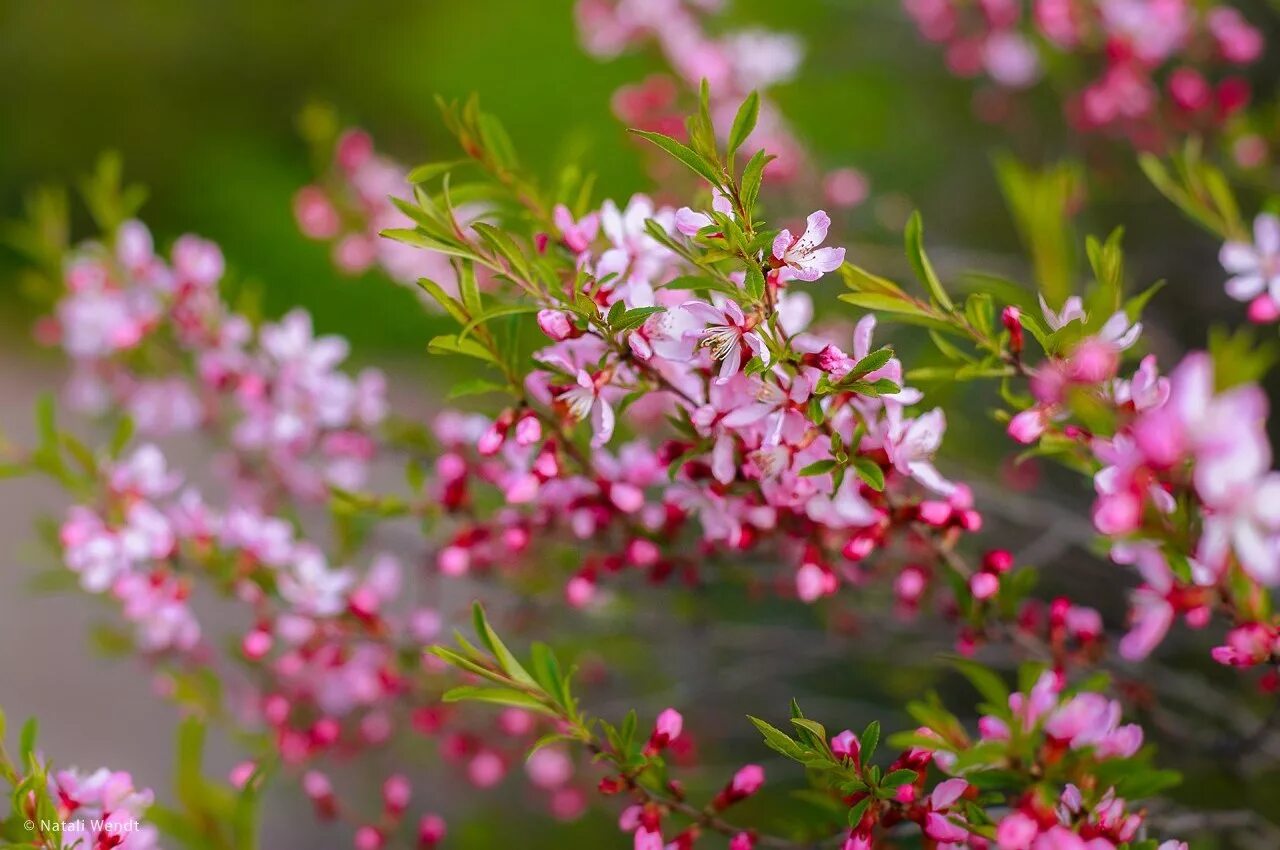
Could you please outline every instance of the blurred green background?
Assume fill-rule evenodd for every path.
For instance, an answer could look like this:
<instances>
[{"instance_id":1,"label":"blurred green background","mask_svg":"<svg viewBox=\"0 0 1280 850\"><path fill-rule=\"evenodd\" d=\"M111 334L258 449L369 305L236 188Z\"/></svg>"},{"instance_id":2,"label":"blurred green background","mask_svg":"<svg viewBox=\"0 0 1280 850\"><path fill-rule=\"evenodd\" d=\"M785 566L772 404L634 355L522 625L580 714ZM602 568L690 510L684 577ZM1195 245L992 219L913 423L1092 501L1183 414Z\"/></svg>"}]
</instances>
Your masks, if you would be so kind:
<instances>
[{"instance_id":1,"label":"blurred green background","mask_svg":"<svg viewBox=\"0 0 1280 850\"><path fill-rule=\"evenodd\" d=\"M369 280L345 281L331 270L325 250L298 237L289 209L290 196L311 174L308 154L295 125L299 110L312 99L332 103L344 120L366 126L384 150L408 164L451 155L432 96L462 97L474 91L506 123L527 165L546 175L573 157L598 170L600 195L620 197L647 188L638 150L608 108L612 91L657 69L656 56L640 54L601 64L578 48L569 0L442 2L398 0L369 4L323 0L308 4L235 0L210 4L149 1L0 3L0 99L7 125L0 137L0 214L18 215L23 194L36 182L65 182L87 171L101 150L121 151L128 175L152 189L143 217L155 225L162 242L190 229L221 242L236 273L266 282L268 312L305 302L325 329L343 328L361 346L417 347L423 339L422 318L407 295ZM877 193L905 193L926 210L931 232L1003 250L1012 247L1003 215L986 158L1002 134L971 119L969 85L949 78L891 0L777 3L737 0L725 21L797 33L810 51L800 78L774 94L824 166L854 165L869 173ZM13 311L13 257L6 254L4 310ZM861 238L898 238L872 227Z\"/></svg>"}]
</instances>

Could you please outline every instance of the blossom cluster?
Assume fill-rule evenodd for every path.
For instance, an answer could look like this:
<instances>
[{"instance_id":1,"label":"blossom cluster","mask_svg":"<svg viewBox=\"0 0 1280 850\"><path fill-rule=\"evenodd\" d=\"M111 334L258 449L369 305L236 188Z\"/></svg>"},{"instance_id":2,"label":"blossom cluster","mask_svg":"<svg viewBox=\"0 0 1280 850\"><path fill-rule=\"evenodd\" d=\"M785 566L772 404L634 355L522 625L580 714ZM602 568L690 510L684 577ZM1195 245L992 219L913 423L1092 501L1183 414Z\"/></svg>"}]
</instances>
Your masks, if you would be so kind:
<instances>
[{"instance_id":1,"label":"blossom cluster","mask_svg":"<svg viewBox=\"0 0 1280 850\"><path fill-rule=\"evenodd\" d=\"M56 770L36 748L37 723L33 718L24 725L18 758L11 758L4 745L5 716L0 711L0 781L11 789L12 808L0 821L0 831L6 845L55 850L65 847L90 847L100 850L153 850L159 846L159 831L149 818L156 795L149 789L137 787L130 773L102 767L89 772L74 768Z\"/></svg>"},{"instance_id":2,"label":"blossom cluster","mask_svg":"<svg viewBox=\"0 0 1280 850\"><path fill-rule=\"evenodd\" d=\"M349 351L345 339L315 335L307 312L299 310L255 330L249 319L231 309L217 289L226 269L222 253L215 244L188 234L175 242L169 262L155 252L149 229L136 219L120 224L109 246L94 241L74 248L64 262L64 289L51 316L36 329L40 340L60 345L72 362L72 375L65 392L66 402L76 412L100 414L112 409L125 410L141 435L162 436L205 429L225 434L231 451L224 464L242 499L260 505L285 494L313 501L326 497L328 486L359 487L377 448L376 429L386 415L385 379L373 368L352 376L338 369Z\"/></svg>"},{"instance_id":3,"label":"blossom cluster","mask_svg":"<svg viewBox=\"0 0 1280 850\"><path fill-rule=\"evenodd\" d=\"M1239 666L1264 663L1276 654L1277 627L1238 582L1260 588L1280 584L1280 518L1274 512L1280 496L1280 475L1271 470L1271 447L1266 433L1267 399L1260 387L1250 384L1224 388L1215 382L1213 359L1206 353L1188 354L1167 378L1159 375L1155 356L1146 356L1130 379L1118 377L1120 351L1136 342L1139 327L1118 312L1094 334L1084 333L1067 356L1051 357L1032 371L1030 382L1037 404L1012 418L1008 432L1021 443L1059 440L1085 448L1096 466L1093 521L1098 532L1112 540L1112 560L1136 567L1145 582L1133 598L1133 628L1119 646L1121 654L1133 660L1147 656L1162 639L1176 615L1195 625L1205 625L1220 604L1238 620L1230 644L1213 652L1217 660ZM1107 407L1112 420L1108 431L1100 433L1074 423L1058 424L1069 418L1082 393ZM1045 308L1045 321L1053 330L1088 321L1081 300L1073 296L1059 312Z\"/></svg>"},{"instance_id":4,"label":"blossom cluster","mask_svg":"<svg viewBox=\"0 0 1280 850\"><path fill-rule=\"evenodd\" d=\"M1081 131L1099 131L1121 136L1143 149L1160 148L1187 133L1217 129L1248 104L1251 94L1247 81L1235 71L1256 61L1264 49L1263 36L1238 10L1224 3L1197 4L1183 0L1037 0L1025 4L1016 0L985 0L976 4L951 0L904 0L904 5L923 37L944 47L949 71L964 77L984 76L1003 89L1022 89L1033 84L1065 55L1080 67L1074 78L1088 78L1089 82L1069 96L1066 109L1072 124Z\"/></svg>"},{"instance_id":5,"label":"blossom cluster","mask_svg":"<svg viewBox=\"0 0 1280 850\"><path fill-rule=\"evenodd\" d=\"M833 593L854 565L888 543L893 531L936 536L977 529L981 522L966 488L946 480L932 464L946 426L941 409L912 413L922 394L901 384L903 367L888 349L872 350L873 316L863 317L847 342L810 329L813 299L800 285L837 269L844 249L823 247L830 223L824 212L813 213L803 232L780 231L764 256L763 297L751 302L740 273L705 299L669 285L695 270L681 254L721 240L708 213L658 208L640 195L621 209L612 203L576 219L563 207L555 214L571 271L587 280L580 294L543 294L537 324L552 343L533 354L535 368L516 389L521 402L494 418L442 416L435 435L449 450L437 466L444 505L462 510L478 482L500 489L507 507L485 523L465 522L438 558L442 573L459 575L528 548L535 534L566 528L582 541L607 540L616 531L617 548L587 560L566 587L571 603L587 603L603 575L633 566L662 577L693 566L674 561L662 543L679 540L687 528L704 553L750 551L768 543L794 564L794 593L808 602ZM679 426L666 441L627 440L611 451L621 407L639 434L668 419ZM576 423L590 420L590 451L578 451L568 436ZM841 475L840 464L855 456L857 474Z\"/></svg>"},{"instance_id":6,"label":"blossom cluster","mask_svg":"<svg viewBox=\"0 0 1280 850\"><path fill-rule=\"evenodd\" d=\"M325 761L388 745L404 732L433 738L440 756L478 789L496 786L531 748L523 773L557 819L580 816L589 796L571 747L582 746L606 767L599 791L629 799L619 824L639 850L691 847L704 831L723 833L734 850L752 850L760 836L731 822L725 812L765 788L763 767L744 764L699 808L665 771L690 746L682 715L668 708L644 737L634 715L617 727L583 716L557 663L544 646L525 670L478 613L475 629L486 649L420 651L446 624L437 600L415 600L401 557L369 548L365 521L408 517L423 530L411 562L448 578L549 572L574 608L599 604L602 584L629 574L700 581L720 565L809 603L887 575L901 613L917 611L935 587L940 611L963 623L957 645L967 654L1008 626L1055 665L1010 695L995 676L964 667L988 702L975 739L934 703L912 707L920 726L886 770L872 763L880 730L833 735L795 710L791 734L757 721L768 746L818 772L844 816L831 833L848 850L871 850L878 836L912 825L941 850L1130 850L1145 817L1125 800L1168 779L1149 769L1140 728L1120 723L1122 706L1094 688L1067 688L1068 667L1092 663L1103 650L1099 612L1061 597L1046 605L1020 596L1011 552L994 548L970 566L959 548L983 523L970 490L935 465L947 424L892 349L873 345L878 311L972 337L982 352L955 373L1027 380L1029 400L1005 386L1011 437L1095 474L1094 524L1118 563L1135 565L1143 578L1120 654L1135 661L1153 650L1176 615L1197 626L1221 609L1236 626L1213 658L1240 668L1280 659L1280 633L1266 594L1280 579L1280 479L1271 469L1264 394L1251 382L1230 386L1208 354L1190 354L1166 379L1148 356L1129 380L1120 377L1123 356L1141 341L1140 304L1113 291L1041 305L1040 319L979 292L956 306L925 255L918 216L907 227L907 258L929 294L924 301L847 262L822 209L791 228L771 228L756 209L770 154L737 157L767 112L749 95L727 123L708 96L682 135L640 134L697 175L710 191L691 207L662 207L643 195L591 207L574 185L553 196L517 173L489 115L447 107L445 119L481 170L486 208L459 213L449 195L416 189L357 132L337 143L338 185L300 192L296 212L307 235L335 242L339 263L355 271L377 261L417 284L458 327L430 341L430 352L471 358L487 371L454 393L502 397L489 414L443 410L428 427L387 429L384 379L375 371L345 374L346 342L316 333L302 310L257 326L222 301L223 257L214 244L182 236L166 261L134 219L68 254L54 315L39 330L73 359L70 400L79 411L125 410L148 440L197 429L226 444L231 498L214 508L153 442L131 445L124 427L111 451L90 450L46 420L30 468L53 473L76 497L59 531L60 557L87 591L112 597L135 629L135 645L176 683L182 669L214 673L216 659L192 603L206 585L247 615L233 653L249 673L235 719L262 732L266 747L231 775L242 788L270 761L298 776L319 817L349 822L358 850L377 850L410 832L420 847L435 847L447 831L438 813L407 817L414 789L403 773L386 775L377 817L348 806L327 775ZM1254 255L1238 245L1224 259L1240 291L1271 283L1269 236L1261 231ZM370 460L404 451L409 495L365 493ZM814 295L839 276L845 301L869 311L850 326L816 316ZM336 543L309 531L299 509L330 499ZM481 728L449 704L476 698L506 707ZM69 778L67 800L107 806ZM1024 332L1040 341L1045 360L1027 363ZM392 237L394 253L369 250L375 231ZM445 691L451 665L464 671L463 687ZM413 173L425 184L449 169L427 166Z\"/></svg>"},{"instance_id":7,"label":"blossom cluster","mask_svg":"<svg viewBox=\"0 0 1280 850\"><path fill-rule=\"evenodd\" d=\"M975 738L935 699L910 706L921 727L890 738L906 748L884 768L873 762L881 734L875 721L860 734L848 729L833 735L793 704L790 732L751 717L768 747L806 767L818 796L828 796L848 813L819 836L841 840L842 850L870 850L911 823L938 850L1117 850L1133 847L1145 829L1145 812L1126 803L1125 788L1144 793L1175 780L1149 767L1140 726L1121 723L1122 706L1096 689L1068 686L1060 673L1027 667L1022 674L1027 690L1010 694L999 677L977 665L960 666L988 700ZM639 736L634 711L620 727L582 713L545 646L531 661L531 674L491 630L478 608L477 619L483 650L463 641L459 651L434 646L430 652L486 683L452 692L453 699L536 704L560 720L560 737L595 754L608 770L598 787L601 794L632 800L619 817L619 829L631 834L635 850L693 847L704 833L722 833L733 850L752 850L755 846L800 847L807 844L745 828L728 819L726 811L765 788L765 769L756 763L740 767L703 807L690 804L663 754L686 736L684 715L671 707L658 714L647 737ZM1186 850L1186 843L1172 840L1142 845L1160 850Z\"/></svg>"}]
</instances>

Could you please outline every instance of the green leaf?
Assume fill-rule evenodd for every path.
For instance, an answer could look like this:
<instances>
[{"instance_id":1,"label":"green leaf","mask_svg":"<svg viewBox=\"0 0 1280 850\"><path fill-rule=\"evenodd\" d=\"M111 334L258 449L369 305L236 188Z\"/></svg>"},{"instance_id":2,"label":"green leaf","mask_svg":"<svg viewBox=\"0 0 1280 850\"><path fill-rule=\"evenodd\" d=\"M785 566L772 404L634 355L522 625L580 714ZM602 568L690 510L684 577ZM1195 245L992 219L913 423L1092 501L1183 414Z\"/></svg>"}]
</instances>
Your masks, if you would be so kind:
<instances>
[{"instance_id":1,"label":"green leaf","mask_svg":"<svg viewBox=\"0 0 1280 850\"><path fill-rule=\"evenodd\" d=\"M468 356L490 363L497 363L492 354L482 345L473 339L460 339L453 335L443 335L433 338L428 345L428 352L435 354L452 354Z\"/></svg>"},{"instance_id":2,"label":"green leaf","mask_svg":"<svg viewBox=\"0 0 1280 850\"><path fill-rule=\"evenodd\" d=\"M630 132L653 143L717 188L724 189L721 178L713 167L701 156L692 149L665 135L631 128Z\"/></svg>"},{"instance_id":3,"label":"green leaf","mask_svg":"<svg viewBox=\"0 0 1280 850\"><path fill-rule=\"evenodd\" d=\"M530 694L512 689L465 686L461 686L446 691L441 698L445 703L462 702L480 702L517 707L552 717L558 717L556 713Z\"/></svg>"},{"instance_id":4,"label":"green leaf","mask_svg":"<svg viewBox=\"0 0 1280 850\"><path fill-rule=\"evenodd\" d=\"M852 828L858 826L867 810L874 798L870 796L866 796L849 809L847 816L847 823Z\"/></svg>"},{"instance_id":5,"label":"green leaf","mask_svg":"<svg viewBox=\"0 0 1280 850\"><path fill-rule=\"evenodd\" d=\"M617 318L610 318L609 324L616 331L625 331L643 324L648 317L657 313L665 312L666 308L658 306L636 307L621 313ZM622 304L621 300L615 304Z\"/></svg>"},{"instance_id":6,"label":"green leaf","mask_svg":"<svg viewBox=\"0 0 1280 850\"><path fill-rule=\"evenodd\" d=\"M900 786L914 782L918 776L917 771L906 769L902 769L893 771L884 777L881 783L882 786L888 789L896 789Z\"/></svg>"},{"instance_id":7,"label":"green leaf","mask_svg":"<svg viewBox=\"0 0 1280 850\"><path fill-rule=\"evenodd\" d=\"M434 656L457 668L474 674L499 684L508 684L508 679L501 674L495 672L483 666L476 661L446 647L440 646L427 647L425 652Z\"/></svg>"},{"instance_id":8,"label":"green leaf","mask_svg":"<svg viewBox=\"0 0 1280 850\"><path fill-rule=\"evenodd\" d=\"M859 737L861 759L864 765L869 763L879 743L881 732L881 728L878 721L871 721Z\"/></svg>"},{"instance_id":9,"label":"green leaf","mask_svg":"<svg viewBox=\"0 0 1280 850\"><path fill-rule=\"evenodd\" d=\"M852 465L857 475L869 486L878 492L883 491L885 484L884 472L879 465L869 458L861 455L852 457Z\"/></svg>"},{"instance_id":10,"label":"green leaf","mask_svg":"<svg viewBox=\"0 0 1280 850\"><path fill-rule=\"evenodd\" d=\"M754 301L758 301L763 298L765 290L765 279L761 269L757 264L753 263L747 269L745 281L745 290L748 296Z\"/></svg>"},{"instance_id":11,"label":"green leaf","mask_svg":"<svg viewBox=\"0 0 1280 850\"><path fill-rule=\"evenodd\" d=\"M537 682L518 661L501 640L489 624L482 605L477 601L473 606L473 626L477 634L496 659L501 669L514 680L526 685L537 687Z\"/></svg>"},{"instance_id":12,"label":"green leaf","mask_svg":"<svg viewBox=\"0 0 1280 850\"><path fill-rule=\"evenodd\" d=\"M733 155L747 139L756 126L759 113L759 97L757 91L752 91L740 107L733 122L729 136L727 152L728 158L731 165Z\"/></svg>"},{"instance_id":13,"label":"green leaf","mask_svg":"<svg viewBox=\"0 0 1280 850\"><path fill-rule=\"evenodd\" d=\"M838 465L836 460L831 459L825 459L811 463L800 470L799 475L804 477L808 477L826 474L832 471Z\"/></svg>"},{"instance_id":14,"label":"green leaf","mask_svg":"<svg viewBox=\"0 0 1280 850\"><path fill-rule=\"evenodd\" d=\"M493 392L508 392L508 387L484 379L476 378L462 381L453 386L449 392L447 398L454 399Z\"/></svg>"},{"instance_id":15,"label":"green leaf","mask_svg":"<svg viewBox=\"0 0 1280 850\"><path fill-rule=\"evenodd\" d=\"M470 158L457 160L428 163L419 166L411 170L406 177L406 182L415 184L427 182L436 177L471 163Z\"/></svg>"},{"instance_id":16,"label":"green leaf","mask_svg":"<svg viewBox=\"0 0 1280 850\"><path fill-rule=\"evenodd\" d=\"M462 327L457 338L461 341L465 340L468 335L478 327L494 319L505 316L537 313L539 308L535 305L509 305L494 308L475 318Z\"/></svg>"},{"instance_id":17,"label":"green leaf","mask_svg":"<svg viewBox=\"0 0 1280 850\"><path fill-rule=\"evenodd\" d=\"M20 763L24 768L30 764L35 750L39 727L38 719L33 716L25 721L20 733L19 744L19 755Z\"/></svg>"},{"instance_id":18,"label":"green leaf","mask_svg":"<svg viewBox=\"0 0 1280 850\"><path fill-rule=\"evenodd\" d=\"M783 755L794 760L801 761L808 756L807 751L798 743L785 733L765 721L752 716L747 717L763 735L766 745Z\"/></svg>"},{"instance_id":19,"label":"green leaf","mask_svg":"<svg viewBox=\"0 0 1280 850\"><path fill-rule=\"evenodd\" d=\"M894 352L891 347L886 346L872 352L857 362L849 374L854 379L862 377L883 367L893 358Z\"/></svg>"},{"instance_id":20,"label":"green leaf","mask_svg":"<svg viewBox=\"0 0 1280 850\"><path fill-rule=\"evenodd\" d=\"M469 316L462 304L450 295L438 284L426 278L418 278L417 285L425 291L451 316L462 325L469 321Z\"/></svg>"},{"instance_id":21,"label":"green leaf","mask_svg":"<svg viewBox=\"0 0 1280 850\"><path fill-rule=\"evenodd\" d=\"M180 801L188 808L194 810L201 809L203 782L201 768L205 729L202 719L194 715L189 715L180 722L176 733L174 777L175 791Z\"/></svg>"},{"instance_id":22,"label":"green leaf","mask_svg":"<svg viewBox=\"0 0 1280 850\"><path fill-rule=\"evenodd\" d=\"M923 241L923 225L921 215L916 210L909 219L905 232L905 244L907 256L918 278L923 282L933 298L942 308L949 311L955 308L932 266L924 250Z\"/></svg>"},{"instance_id":23,"label":"green leaf","mask_svg":"<svg viewBox=\"0 0 1280 850\"><path fill-rule=\"evenodd\" d=\"M997 674L988 668L971 660L960 658L951 659L951 664L963 675L995 710L1000 711L1007 709L1010 692L1006 685Z\"/></svg>"},{"instance_id":24,"label":"green leaf","mask_svg":"<svg viewBox=\"0 0 1280 850\"><path fill-rule=\"evenodd\" d=\"M744 168L741 183L740 197L746 213L750 214L754 207L761 188L764 170L768 163L776 158L761 149L754 154Z\"/></svg>"}]
</instances>

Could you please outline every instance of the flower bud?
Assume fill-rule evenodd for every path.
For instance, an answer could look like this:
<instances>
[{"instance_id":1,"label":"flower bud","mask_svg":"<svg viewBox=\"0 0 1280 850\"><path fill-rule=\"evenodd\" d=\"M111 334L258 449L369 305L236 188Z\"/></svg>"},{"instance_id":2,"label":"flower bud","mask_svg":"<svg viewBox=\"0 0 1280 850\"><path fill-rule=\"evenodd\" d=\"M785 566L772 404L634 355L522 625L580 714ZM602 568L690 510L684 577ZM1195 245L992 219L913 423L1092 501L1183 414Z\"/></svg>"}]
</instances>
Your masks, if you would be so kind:
<instances>
[{"instance_id":1,"label":"flower bud","mask_svg":"<svg viewBox=\"0 0 1280 850\"><path fill-rule=\"evenodd\" d=\"M660 713L656 719L653 731L646 749L646 754L653 755L665 748L682 734L683 728L683 716L673 708L667 708Z\"/></svg>"},{"instance_id":2,"label":"flower bud","mask_svg":"<svg viewBox=\"0 0 1280 850\"><path fill-rule=\"evenodd\" d=\"M380 850L384 845L384 839L381 833L377 828L368 825L360 827L356 832L354 839L354 847L358 850Z\"/></svg>"},{"instance_id":3,"label":"flower bud","mask_svg":"<svg viewBox=\"0 0 1280 850\"><path fill-rule=\"evenodd\" d=\"M433 848L443 840L446 834L446 823L442 817L434 813L430 813L422 816L419 822L418 831L418 845L421 850L429 850Z\"/></svg>"},{"instance_id":4,"label":"flower bud","mask_svg":"<svg viewBox=\"0 0 1280 850\"><path fill-rule=\"evenodd\" d=\"M515 438L517 445L524 447L532 445L540 441L542 437L542 426L537 416L532 413L528 413L517 420Z\"/></svg>"},{"instance_id":5,"label":"flower bud","mask_svg":"<svg viewBox=\"0 0 1280 850\"><path fill-rule=\"evenodd\" d=\"M979 600L989 599L999 591L999 579L995 574L988 572L980 572L971 576L969 583L970 589L974 597Z\"/></svg>"},{"instance_id":6,"label":"flower bud","mask_svg":"<svg viewBox=\"0 0 1280 850\"><path fill-rule=\"evenodd\" d=\"M537 313L537 323L545 335L552 340L559 342L577 335L568 315L562 311L543 309Z\"/></svg>"},{"instance_id":7,"label":"flower bud","mask_svg":"<svg viewBox=\"0 0 1280 850\"><path fill-rule=\"evenodd\" d=\"M1022 352L1024 344L1024 336L1020 310L1015 306L1010 305L1005 307L1002 313L1002 323L1011 336L1009 346L1012 353L1017 355Z\"/></svg>"},{"instance_id":8,"label":"flower bud","mask_svg":"<svg viewBox=\"0 0 1280 850\"><path fill-rule=\"evenodd\" d=\"M832 752L836 757L851 760L855 767L860 766L860 741L853 731L845 730L831 739L830 744Z\"/></svg>"},{"instance_id":9,"label":"flower bud","mask_svg":"<svg viewBox=\"0 0 1280 850\"><path fill-rule=\"evenodd\" d=\"M400 774L394 774L386 779L383 785L382 794L385 808L388 813L394 817L401 815L407 807L411 797L412 789L410 782L406 777Z\"/></svg>"}]
</instances>

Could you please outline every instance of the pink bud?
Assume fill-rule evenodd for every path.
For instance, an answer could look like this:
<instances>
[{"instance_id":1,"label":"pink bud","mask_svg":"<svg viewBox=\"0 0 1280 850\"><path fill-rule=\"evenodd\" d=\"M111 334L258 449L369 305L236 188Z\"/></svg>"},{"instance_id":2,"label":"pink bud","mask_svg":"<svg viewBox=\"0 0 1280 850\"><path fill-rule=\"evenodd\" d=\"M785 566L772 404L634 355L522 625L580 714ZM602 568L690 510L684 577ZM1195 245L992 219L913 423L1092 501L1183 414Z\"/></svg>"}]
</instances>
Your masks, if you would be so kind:
<instances>
[{"instance_id":1,"label":"pink bud","mask_svg":"<svg viewBox=\"0 0 1280 850\"><path fill-rule=\"evenodd\" d=\"M394 816L400 815L407 807L411 797L412 789L410 782L406 777L400 774L396 774L387 778L383 785L382 791L384 804L388 812Z\"/></svg>"},{"instance_id":2,"label":"pink bud","mask_svg":"<svg viewBox=\"0 0 1280 850\"><path fill-rule=\"evenodd\" d=\"M488 788L492 787L502 780L506 772L506 767L499 755L490 751L481 751L468 764L467 771L469 780L478 788Z\"/></svg>"},{"instance_id":3,"label":"pink bud","mask_svg":"<svg viewBox=\"0 0 1280 850\"><path fill-rule=\"evenodd\" d=\"M537 321L540 328L547 337L558 342L570 338L573 334L574 328L567 314L558 310L544 309L538 312Z\"/></svg>"},{"instance_id":4,"label":"pink bud","mask_svg":"<svg viewBox=\"0 0 1280 850\"><path fill-rule=\"evenodd\" d=\"M853 731L845 730L832 738L830 744L832 752L838 758L850 759L856 766L860 761L860 741Z\"/></svg>"},{"instance_id":5,"label":"pink bud","mask_svg":"<svg viewBox=\"0 0 1280 850\"><path fill-rule=\"evenodd\" d=\"M374 262L376 258L376 245L371 238L363 234L352 234L345 237L335 244L333 250L333 261L340 271L346 274L355 275L367 270Z\"/></svg>"},{"instance_id":6,"label":"pink bud","mask_svg":"<svg viewBox=\"0 0 1280 850\"><path fill-rule=\"evenodd\" d=\"M573 775L572 763L564 751L553 747L545 747L532 753L526 762L525 769L533 785L545 789L552 789L565 785Z\"/></svg>"},{"instance_id":7,"label":"pink bud","mask_svg":"<svg viewBox=\"0 0 1280 850\"><path fill-rule=\"evenodd\" d=\"M467 573L470 568L470 555L468 550L459 546L449 546L441 551L437 560L438 568L442 574L455 577Z\"/></svg>"},{"instance_id":8,"label":"pink bud","mask_svg":"<svg viewBox=\"0 0 1280 850\"><path fill-rule=\"evenodd\" d=\"M436 814L425 814L419 822L418 833L419 847L425 850L433 847L443 840L446 834L446 824L443 818Z\"/></svg>"},{"instance_id":9,"label":"pink bud","mask_svg":"<svg viewBox=\"0 0 1280 850\"><path fill-rule=\"evenodd\" d=\"M476 448L479 454L486 457L495 455L501 449L506 437L506 427L500 426L499 421L491 424L477 442Z\"/></svg>"},{"instance_id":10,"label":"pink bud","mask_svg":"<svg viewBox=\"0 0 1280 850\"><path fill-rule=\"evenodd\" d=\"M229 780L232 786L238 789L244 789L256 769L256 764L250 760L236 764L232 769L229 775Z\"/></svg>"},{"instance_id":11,"label":"pink bud","mask_svg":"<svg viewBox=\"0 0 1280 850\"><path fill-rule=\"evenodd\" d=\"M1021 812L1013 812L1002 820L997 826L996 835L997 844L1000 850L1030 850L1031 845L1039 833L1039 828L1035 821Z\"/></svg>"},{"instance_id":12,"label":"pink bud","mask_svg":"<svg viewBox=\"0 0 1280 850\"><path fill-rule=\"evenodd\" d=\"M1005 307L1002 313L1002 323L1010 335L1010 349L1015 354L1021 353L1024 345L1024 336L1020 310L1015 306L1010 305Z\"/></svg>"},{"instance_id":13,"label":"pink bud","mask_svg":"<svg viewBox=\"0 0 1280 850\"><path fill-rule=\"evenodd\" d=\"M987 571L998 574L1002 574L1007 572L1012 568L1014 559L1013 554L1007 550L1001 549L987 551L983 558L983 568Z\"/></svg>"},{"instance_id":14,"label":"pink bud","mask_svg":"<svg viewBox=\"0 0 1280 850\"><path fill-rule=\"evenodd\" d=\"M655 721L654 734L663 738L664 742L669 743L681 736L683 728L683 718L680 712L671 707L660 712Z\"/></svg>"},{"instance_id":15,"label":"pink bud","mask_svg":"<svg viewBox=\"0 0 1280 850\"><path fill-rule=\"evenodd\" d=\"M532 414L525 415L517 422L515 438L517 445L524 447L532 445L540 441L542 437L542 427L538 418Z\"/></svg>"},{"instance_id":16,"label":"pink bud","mask_svg":"<svg viewBox=\"0 0 1280 850\"><path fill-rule=\"evenodd\" d=\"M1250 321L1257 324L1271 324L1280 319L1280 305L1267 294L1259 296L1249 304L1247 314Z\"/></svg>"},{"instance_id":17,"label":"pink bud","mask_svg":"<svg viewBox=\"0 0 1280 850\"><path fill-rule=\"evenodd\" d=\"M974 597L980 600L989 599L999 591L999 580L997 576L988 572L980 572L971 576L969 584Z\"/></svg>"},{"instance_id":18,"label":"pink bud","mask_svg":"<svg viewBox=\"0 0 1280 850\"><path fill-rule=\"evenodd\" d=\"M763 768L756 764L751 764L738 769L729 785L734 794L740 797L746 797L755 794L764 783L765 777Z\"/></svg>"},{"instance_id":19,"label":"pink bud","mask_svg":"<svg viewBox=\"0 0 1280 850\"><path fill-rule=\"evenodd\" d=\"M273 642L272 636L267 632L260 629L255 629L244 636L241 647L246 658L252 661L257 661L263 658L271 649Z\"/></svg>"},{"instance_id":20,"label":"pink bud","mask_svg":"<svg viewBox=\"0 0 1280 850\"><path fill-rule=\"evenodd\" d=\"M293 207L295 218L302 234L308 238L318 240L326 240L335 237L341 229L341 223L338 213L322 189L316 186L305 186L294 197Z\"/></svg>"},{"instance_id":21,"label":"pink bud","mask_svg":"<svg viewBox=\"0 0 1280 850\"><path fill-rule=\"evenodd\" d=\"M370 826L362 826L355 832L354 843L354 847L358 850L379 850L383 847L384 841L383 837L380 831L374 827Z\"/></svg>"},{"instance_id":22,"label":"pink bud","mask_svg":"<svg viewBox=\"0 0 1280 850\"><path fill-rule=\"evenodd\" d=\"M585 576L579 575L570 579L565 588L566 601L574 608L581 608L586 606L594 599L596 591L595 582Z\"/></svg>"},{"instance_id":23,"label":"pink bud","mask_svg":"<svg viewBox=\"0 0 1280 850\"><path fill-rule=\"evenodd\" d=\"M367 131L357 128L353 128L343 132L335 145L335 160L345 171L352 171L367 163L373 157L373 140Z\"/></svg>"},{"instance_id":24,"label":"pink bud","mask_svg":"<svg viewBox=\"0 0 1280 850\"><path fill-rule=\"evenodd\" d=\"M1047 420L1043 412L1038 407L1022 412L1013 417L1007 428L1007 432L1011 438L1022 444L1030 444L1036 441L1044 432L1047 426Z\"/></svg>"},{"instance_id":25,"label":"pink bud","mask_svg":"<svg viewBox=\"0 0 1280 850\"><path fill-rule=\"evenodd\" d=\"M664 846L664 840L659 832L642 826L634 833L634 850L663 850Z\"/></svg>"}]
</instances>

